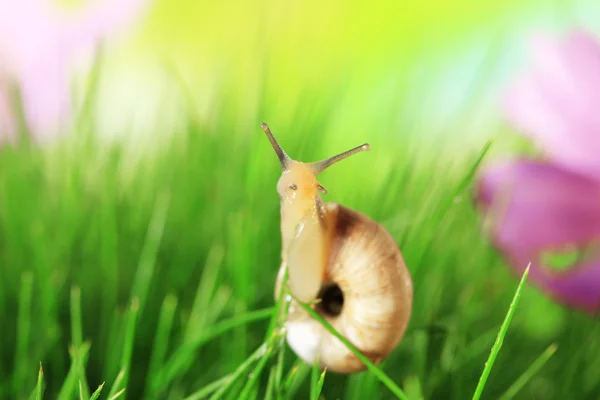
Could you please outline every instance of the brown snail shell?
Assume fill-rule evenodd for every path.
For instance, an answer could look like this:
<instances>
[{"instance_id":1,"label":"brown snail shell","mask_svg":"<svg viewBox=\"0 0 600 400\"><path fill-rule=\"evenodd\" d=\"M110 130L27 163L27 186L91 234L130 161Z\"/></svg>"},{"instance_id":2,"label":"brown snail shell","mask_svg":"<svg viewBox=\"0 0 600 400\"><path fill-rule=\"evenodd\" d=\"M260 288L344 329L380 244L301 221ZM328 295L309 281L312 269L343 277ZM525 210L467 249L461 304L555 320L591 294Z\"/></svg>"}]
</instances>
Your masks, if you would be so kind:
<instances>
[{"instance_id":1,"label":"brown snail shell","mask_svg":"<svg viewBox=\"0 0 600 400\"><path fill-rule=\"evenodd\" d=\"M363 214L335 203L324 205L324 217L327 244L326 267L321 280L320 301L313 306L316 311L368 358L376 364L385 359L397 346L405 334L411 314L413 297L413 286L411 277L397 244L390 234L379 224ZM310 364L318 357L321 368L340 373L354 373L366 369L365 365L338 339L325 329L321 323L314 319L292 299L286 324L288 344L301 359ZM278 296L285 270L283 263L278 273L276 292Z\"/></svg>"}]
</instances>

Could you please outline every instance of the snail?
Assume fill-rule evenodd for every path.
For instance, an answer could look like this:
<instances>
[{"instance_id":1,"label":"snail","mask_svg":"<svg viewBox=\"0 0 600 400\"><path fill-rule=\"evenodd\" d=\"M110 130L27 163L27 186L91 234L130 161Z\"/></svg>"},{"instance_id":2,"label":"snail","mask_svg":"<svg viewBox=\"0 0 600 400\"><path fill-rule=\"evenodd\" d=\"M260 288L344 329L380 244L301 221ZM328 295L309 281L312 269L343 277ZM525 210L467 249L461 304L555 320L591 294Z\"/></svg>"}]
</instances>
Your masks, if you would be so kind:
<instances>
[{"instance_id":1,"label":"snail","mask_svg":"<svg viewBox=\"0 0 600 400\"><path fill-rule=\"evenodd\" d=\"M288 287L294 298L310 305L343 336L376 365L385 359L398 346L404 335L412 312L413 290L412 279L395 240L382 226L364 214L335 203L324 203L320 195L328 192L317 180L318 174L339 161L359 152L370 150L370 146L365 144L319 162L305 163L291 159L278 143L267 124L261 125L278 157L282 168L282 174L276 186L280 201L282 248L282 259L275 285L275 298L279 297L286 269L288 273ZM366 365L320 323L313 318L292 298L285 327L287 343L300 359L312 365L317 359L321 367L336 373L349 374L366 370Z\"/></svg>"}]
</instances>

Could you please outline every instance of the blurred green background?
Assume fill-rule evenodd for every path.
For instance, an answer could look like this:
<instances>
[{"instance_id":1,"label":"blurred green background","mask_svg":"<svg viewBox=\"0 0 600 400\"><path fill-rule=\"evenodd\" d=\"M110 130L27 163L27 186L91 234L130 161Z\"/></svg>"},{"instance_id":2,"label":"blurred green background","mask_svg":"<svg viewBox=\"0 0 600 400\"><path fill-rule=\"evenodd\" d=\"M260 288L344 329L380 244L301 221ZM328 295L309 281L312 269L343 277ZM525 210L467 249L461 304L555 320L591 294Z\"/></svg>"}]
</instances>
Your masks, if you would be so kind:
<instances>
[{"instance_id":1,"label":"blurred green background","mask_svg":"<svg viewBox=\"0 0 600 400\"><path fill-rule=\"evenodd\" d=\"M181 399L235 370L262 342L269 321L263 319L222 331L224 321L239 321L254 311L273 306L273 287L280 259L279 206L275 185L281 169L259 125L266 120L291 158L313 162L368 141L373 150L332 167L320 180L329 192L324 198L364 212L387 227L399 244L414 279L415 292L413 316L404 340L384 365L384 371L414 399L470 399L518 282L482 235L481 220L472 206L470 180L489 138L496 138L484 162L525 146L498 118L497 100L503 86L526 61L524 45L529 34L540 29L559 32L576 24L599 30L600 5L595 1L404 1L301 1L210 2L159 0L130 35L106 47L91 74L82 69L79 89L92 86L92 103L85 103L73 136L44 149L2 148L0 161L0 398L27 398L35 386L38 364L42 361L47 398L78 398L80 380L92 390L106 380L103 399L124 366L127 398ZM597 321L553 303L533 288L526 287L483 396L498 399L552 343L557 353L529 380L516 397L526 399L600 399L600 330ZM350 377L327 373L322 395L327 399L386 399L392 396L371 373L362 373ZM290 398L308 399L310 367L302 366L293 381ZM256 398L263 398L269 373L258 376ZM243 378L224 398L239 398ZM285 362L286 372L296 358L288 348Z\"/></svg>"}]
</instances>

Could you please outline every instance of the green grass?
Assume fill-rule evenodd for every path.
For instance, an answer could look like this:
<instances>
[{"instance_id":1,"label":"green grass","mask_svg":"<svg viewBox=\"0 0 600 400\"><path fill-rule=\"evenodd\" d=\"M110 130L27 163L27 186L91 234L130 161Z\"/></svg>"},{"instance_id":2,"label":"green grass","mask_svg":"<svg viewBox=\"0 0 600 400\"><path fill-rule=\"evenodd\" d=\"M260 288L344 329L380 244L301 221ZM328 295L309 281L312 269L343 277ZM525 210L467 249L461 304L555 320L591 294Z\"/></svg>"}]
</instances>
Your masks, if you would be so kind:
<instances>
[{"instance_id":1,"label":"green grass","mask_svg":"<svg viewBox=\"0 0 600 400\"><path fill-rule=\"evenodd\" d=\"M549 359L553 356L557 349L556 345L552 344L541 354L539 358L535 360L523 374L514 382L500 398L501 400L510 399L514 398L516 395L529 381L544 365Z\"/></svg>"},{"instance_id":2,"label":"green grass","mask_svg":"<svg viewBox=\"0 0 600 400\"><path fill-rule=\"evenodd\" d=\"M2 148L0 161L0 398L23 398L172 399L374 399L501 398L595 398L600 392L598 322L554 304L522 280L518 290L519 305L509 307L518 281L482 235L481 219L471 203L471 183L483 158L493 150L483 139L480 149L457 154L444 151L444 138L433 148L420 143L408 124L389 125L394 112L351 130L332 115L352 112L344 108L314 109L308 100L280 119L270 103L259 104L255 118L240 122L225 92L222 109L216 109L211 123L196 124L191 116L187 130L175 132L174 140L133 162L119 147L97 146L92 138L45 148ZM312 162L368 141L373 151L349 159L325 172L320 180L330 193L324 197L364 212L383 224L398 241L413 277L415 293L413 315L404 340L383 364L349 377L301 363L286 345L282 326L287 314L286 298L274 299L274 284L280 260L279 203L274 186L280 173L279 164L259 126L266 119L291 157ZM317 93L307 91L305 99L323 102Z\"/></svg>"},{"instance_id":3,"label":"green grass","mask_svg":"<svg viewBox=\"0 0 600 400\"><path fill-rule=\"evenodd\" d=\"M528 266L523 275L513 299L508 310L508 312L501 327L496 340L491 350L490 355L486 363L473 397L473 400L479 400L481 397L493 366L502 346L505 337L514 314L524 285L528 277L530 265Z\"/></svg>"}]
</instances>

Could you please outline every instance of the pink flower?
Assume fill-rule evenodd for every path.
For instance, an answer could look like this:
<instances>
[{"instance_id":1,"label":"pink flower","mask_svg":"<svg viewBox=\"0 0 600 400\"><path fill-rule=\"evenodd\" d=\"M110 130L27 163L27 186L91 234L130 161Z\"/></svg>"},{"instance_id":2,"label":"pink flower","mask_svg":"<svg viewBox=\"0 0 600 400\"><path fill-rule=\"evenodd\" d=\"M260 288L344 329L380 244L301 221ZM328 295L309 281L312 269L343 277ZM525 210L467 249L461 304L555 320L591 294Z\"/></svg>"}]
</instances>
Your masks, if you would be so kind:
<instances>
[{"instance_id":1,"label":"pink flower","mask_svg":"<svg viewBox=\"0 0 600 400\"><path fill-rule=\"evenodd\" d=\"M59 9L52 0L0 0L0 139L14 138L16 121L14 111L10 105L9 90L12 84L20 90L27 127L38 140L46 140L56 136L65 126L70 112L71 70L73 59L83 52L94 50L99 41L123 28L148 5L149 0L97 0L77 10L69 11Z\"/></svg>"},{"instance_id":2,"label":"pink flower","mask_svg":"<svg viewBox=\"0 0 600 400\"><path fill-rule=\"evenodd\" d=\"M561 43L548 38L538 39L533 48L534 62L530 71L520 77L510 89L506 98L505 107L507 119L520 131L534 141L544 153L546 161L515 160L491 167L484 171L478 183L477 194L478 204L490 218L492 240L514 269L521 274L531 261L530 280L535 285L561 303L592 313L600 312L600 252L593 247L600 244L600 45L588 32L574 31ZM590 254L574 261L568 270L555 270L545 256L548 251L580 250Z\"/></svg>"}]
</instances>

